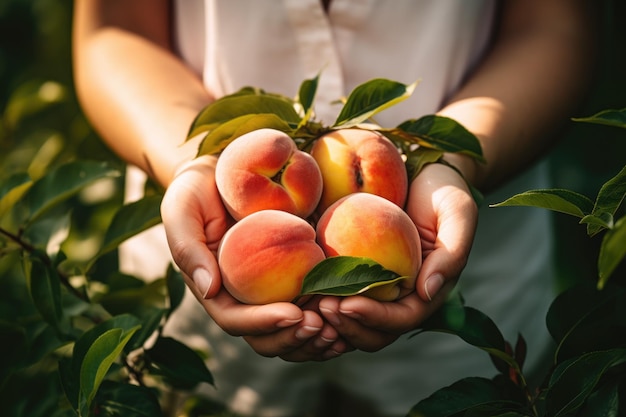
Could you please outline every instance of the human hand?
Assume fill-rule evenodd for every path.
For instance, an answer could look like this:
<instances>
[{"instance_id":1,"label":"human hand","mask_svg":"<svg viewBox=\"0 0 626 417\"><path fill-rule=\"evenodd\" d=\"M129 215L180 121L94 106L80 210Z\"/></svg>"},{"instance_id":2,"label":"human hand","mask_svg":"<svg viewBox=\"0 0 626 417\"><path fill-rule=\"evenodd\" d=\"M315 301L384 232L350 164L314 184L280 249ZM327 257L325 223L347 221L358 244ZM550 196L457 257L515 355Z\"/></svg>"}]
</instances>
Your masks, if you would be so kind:
<instances>
[{"instance_id":1,"label":"human hand","mask_svg":"<svg viewBox=\"0 0 626 417\"><path fill-rule=\"evenodd\" d=\"M381 302L360 296L342 298L326 297L319 301L319 308L322 315L351 346L364 351L377 351L391 343L403 334L415 328L442 305L465 265L470 251L477 223L478 209L464 179L453 169L442 164L430 164L425 167L410 186L409 197L406 210L416 225L420 234L422 249L423 263L416 281L416 291L394 302Z\"/></svg>"},{"instance_id":2,"label":"human hand","mask_svg":"<svg viewBox=\"0 0 626 417\"><path fill-rule=\"evenodd\" d=\"M275 303L261 306L241 304L222 288L220 272L215 253L224 234L232 222L223 205L216 187L214 175L216 158L202 155L183 165L167 189L161 205L162 218L173 259L178 266L188 286L214 321L228 334L242 336L257 353L269 357L278 356L290 361L323 360L331 358L351 349L332 327L323 321L316 309L315 301L310 300L300 306L290 303Z\"/></svg>"}]
</instances>

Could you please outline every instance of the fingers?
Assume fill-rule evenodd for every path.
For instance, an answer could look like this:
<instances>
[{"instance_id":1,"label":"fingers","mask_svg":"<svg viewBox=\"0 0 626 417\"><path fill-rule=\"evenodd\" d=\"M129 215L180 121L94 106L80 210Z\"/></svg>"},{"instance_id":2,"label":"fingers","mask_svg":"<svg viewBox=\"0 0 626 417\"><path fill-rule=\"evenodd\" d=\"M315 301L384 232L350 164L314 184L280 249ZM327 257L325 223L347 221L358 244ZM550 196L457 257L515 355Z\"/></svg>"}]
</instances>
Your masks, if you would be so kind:
<instances>
[{"instance_id":1,"label":"fingers","mask_svg":"<svg viewBox=\"0 0 626 417\"><path fill-rule=\"evenodd\" d=\"M476 228L478 213L478 208L463 178L454 170L442 164L427 165L411 184L407 212L418 228L423 247L423 263L416 282L416 290L423 301L433 301L444 286L457 280L468 259Z\"/></svg>"},{"instance_id":2,"label":"fingers","mask_svg":"<svg viewBox=\"0 0 626 417\"><path fill-rule=\"evenodd\" d=\"M173 260L188 278L190 286L196 295L208 299L218 293L221 285L220 272L214 253L220 240L228 227L227 216L214 183L214 163L212 159L200 157L190 162L179 172L166 191L161 204L161 214Z\"/></svg>"},{"instance_id":3,"label":"fingers","mask_svg":"<svg viewBox=\"0 0 626 417\"><path fill-rule=\"evenodd\" d=\"M234 336L242 336L255 352L263 356L270 357L278 356L288 361L316 361L327 360L354 349L348 344L342 340L336 330L322 319L317 312L310 310L304 310L292 303L277 303L262 305L249 305L240 303L223 290L209 300L200 299L206 311L221 328L227 333Z\"/></svg>"}]
</instances>

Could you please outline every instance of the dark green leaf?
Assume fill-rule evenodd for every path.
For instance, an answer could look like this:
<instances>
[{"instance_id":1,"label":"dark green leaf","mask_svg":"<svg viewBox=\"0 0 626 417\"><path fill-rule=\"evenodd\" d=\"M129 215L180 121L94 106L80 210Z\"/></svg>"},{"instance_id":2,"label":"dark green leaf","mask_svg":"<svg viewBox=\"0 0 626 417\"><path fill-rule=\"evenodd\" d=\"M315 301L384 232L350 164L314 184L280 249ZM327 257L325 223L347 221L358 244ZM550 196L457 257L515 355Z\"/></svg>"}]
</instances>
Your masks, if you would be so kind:
<instances>
[{"instance_id":1,"label":"dark green leaf","mask_svg":"<svg viewBox=\"0 0 626 417\"><path fill-rule=\"evenodd\" d=\"M153 308L167 310L167 296L166 292L165 279L161 278L150 282L138 288L130 288L122 289L102 295L98 300L106 309L109 312L114 315L126 313L130 313L142 319L145 315L151 315Z\"/></svg>"},{"instance_id":2,"label":"dark green leaf","mask_svg":"<svg viewBox=\"0 0 626 417\"><path fill-rule=\"evenodd\" d=\"M572 119L577 122L582 122L599 124L613 126L622 128L626 128L626 108L619 110L611 109L605 110L588 117L576 118Z\"/></svg>"},{"instance_id":3,"label":"dark green leaf","mask_svg":"<svg viewBox=\"0 0 626 417\"><path fill-rule=\"evenodd\" d=\"M101 417L153 417L164 416L155 391L147 387L109 381L103 381L94 401L94 415Z\"/></svg>"},{"instance_id":4,"label":"dark green leaf","mask_svg":"<svg viewBox=\"0 0 626 417\"><path fill-rule=\"evenodd\" d=\"M293 101L276 95L262 94L235 94L222 97L204 108L198 115L191 127L188 138L192 138L202 133L208 132L216 128L222 124L237 118L241 116L259 114L273 114L288 124L297 126L301 119L295 110Z\"/></svg>"},{"instance_id":5,"label":"dark green leaf","mask_svg":"<svg viewBox=\"0 0 626 417\"><path fill-rule=\"evenodd\" d=\"M434 163L440 160L444 153L443 151L422 147L419 148L406 154L407 158L405 164L407 167L407 172L409 180L410 184L423 168L426 165L430 163Z\"/></svg>"},{"instance_id":6,"label":"dark green leaf","mask_svg":"<svg viewBox=\"0 0 626 417\"><path fill-rule=\"evenodd\" d=\"M98 253L89 263L88 269L94 264L99 257L117 248L125 240L161 222L160 209L161 195L151 195L134 202L122 206L115 214L108 228L101 247Z\"/></svg>"},{"instance_id":7,"label":"dark green leaf","mask_svg":"<svg viewBox=\"0 0 626 417\"><path fill-rule=\"evenodd\" d=\"M385 79L378 78L366 82L354 88L347 99L333 126L335 128L344 128L353 127L366 121L376 114L410 97L418 82L408 85Z\"/></svg>"},{"instance_id":8,"label":"dark green leaf","mask_svg":"<svg viewBox=\"0 0 626 417\"><path fill-rule=\"evenodd\" d=\"M312 107L316 93L318 85L319 75L315 76L317 77L303 81L299 89L298 98L301 105L305 114L309 112Z\"/></svg>"},{"instance_id":9,"label":"dark green leaf","mask_svg":"<svg viewBox=\"0 0 626 417\"><path fill-rule=\"evenodd\" d=\"M427 319L421 326L420 333L426 331L432 331L448 333L456 335L468 343L491 353L494 351L505 352L505 341L500 331L493 321L485 314L474 308L462 305L452 296L441 308Z\"/></svg>"},{"instance_id":10,"label":"dark green leaf","mask_svg":"<svg viewBox=\"0 0 626 417\"><path fill-rule=\"evenodd\" d=\"M28 286L33 302L40 313L43 319L59 332L59 334L67 334L69 330L69 324L63 310L61 300L61 288L59 276L54 268L50 265L46 265L36 253L24 259L24 268Z\"/></svg>"},{"instance_id":11,"label":"dark green leaf","mask_svg":"<svg viewBox=\"0 0 626 417\"><path fill-rule=\"evenodd\" d=\"M141 323L136 317L129 314L121 314L121 315L113 317L93 327L85 332L77 341L74 346L73 353L72 375L78 380L80 371L84 358L91 347L101 335L113 329L122 329L124 334L135 332Z\"/></svg>"},{"instance_id":12,"label":"dark green leaf","mask_svg":"<svg viewBox=\"0 0 626 417\"><path fill-rule=\"evenodd\" d=\"M82 416L88 416L92 401L96 394L100 385L108 372L110 367L122 352L125 345L129 341L133 334L139 327L138 326L127 331L121 328L114 328L106 331L99 336L88 349L83 359L80 370L80 381L79 408Z\"/></svg>"},{"instance_id":13,"label":"dark green leaf","mask_svg":"<svg viewBox=\"0 0 626 417\"><path fill-rule=\"evenodd\" d=\"M490 205L490 207L518 206L522 206L543 208L567 214L581 218L591 213L593 209L593 201L585 196L572 191L561 189L544 189L542 190L533 190L518 194L500 203Z\"/></svg>"},{"instance_id":14,"label":"dark green leaf","mask_svg":"<svg viewBox=\"0 0 626 417\"><path fill-rule=\"evenodd\" d=\"M146 355L154 367L152 371L157 375L162 375L174 387L182 389L192 389L198 384L204 382L214 385L213 377L202 358L193 350L186 345L173 338L165 337L159 337L153 347L146 351Z\"/></svg>"},{"instance_id":15,"label":"dark green leaf","mask_svg":"<svg viewBox=\"0 0 626 417\"><path fill-rule=\"evenodd\" d=\"M626 290L618 287L600 291L590 282L585 282L569 289L558 295L552 303L546 316L546 325L557 346L555 353L555 357L559 362L566 358L570 358L583 352L591 350L604 349L616 345L615 337L624 339L624 332L618 328L626 326L626 318L623 313L619 313L619 306L626 304ZM594 337L588 337L594 333Z\"/></svg>"},{"instance_id":16,"label":"dark green leaf","mask_svg":"<svg viewBox=\"0 0 626 417\"><path fill-rule=\"evenodd\" d=\"M617 348L611 350L587 353L559 365L554 371L550 380L546 397L546 407L548 414L556 417L568 415L580 408L588 397L593 391L600 379L608 369L626 362L626 348Z\"/></svg>"},{"instance_id":17,"label":"dark green leaf","mask_svg":"<svg viewBox=\"0 0 626 417\"><path fill-rule=\"evenodd\" d=\"M69 235L72 221L72 211L60 205L52 208L48 210L34 222L29 224L24 230L23 237L33 246L44 249L47 255L52 259L56 259L57 255L62 257L66 256L60 250L62 245Z\"/></svg>"},{"instance_id":18,"label":"dark green leaf","mask_svg":"<svg viewBox=\"0 0 626 417\"><path fill-rule=\"evenodd\" d=\"M613 228L608 230L601 243L598 261L598 267L599 277L598 286L601 290L615 270L626 257L626 216L618 220Z\"/></svg>"},{"instance_id":19,"label":"dark green leaf","mask_svg":"<svg viewBox=\"0 0 626 417\"><path fill-rule=\"evenodd\" d=\"M168 315L170 315L178 308L182 301L184 297L186 289L186 284L183 278L181 273L170 264L168 268L167 273L165 278L169 299L169 310Z\"/></svg>"},{"instance_id":20,"label":"dark green leaf","mask_svg":"<svg viewBox=\"0 0 626 417\"><path fill-rule=\"evenodd\" d=\"M617 384L605 384L589 396L585 404L577 414L577 417L595 417L599 416L608 417L619 417L620 400L619 399L619 390Z\"/></svg>"},{"instance_id":21,"label":"dark green leaf","mask_svg":"<svg viewBox=\"0 0 626 417\"><path fill-rule=\"evenodd\" d=\"M485 378L473 377L469 377L458 381L451 385L437 391L429 397L416 404L410 411L408 417L451 417L470 410L477 407L492 405L499 409L517 407L521 406L515 402L510 400L499 388L493 381Z\"/></svg>"},{"instance_id":22,"label":"dark green leaf","mask_svg":"<svg viewBox=\"0 0 626 417\"><path fill-rule=\"evenodd\" d=\"M106 163L82 160L68 163L57 168L33 183L20 201L15 207L23 219L28 222L32 222L52 207L64 201L77 193L87 186L100 179L114 177L120 175L119 171L113 169Z\"/></svg>"},{"instance_id":23,"label":"dark green leaf","mask_svg":"<svg viewBox=\"0 0 626 417\"><path fill-rule=\"evenodd\" d=\"M319 263L305 276L300 295L321 294L343 296L356 295L374 287L387 284L404 278L393 272L385 269L379 264L369 258L342 256L334 256L326 259Z\"/></svg>"},{"instance_id":24,"label":"dark green leaf","mask_svg":"<svg viewBox=\"0 0 626 417\"><path fill-rule=\"evenodd\" d=\"M398 126L400 130L415 137L415 142L421 145L446 152L462 153L471 157L481 162L485 162L480 143L475 135L470 132L462 125L455 120L450 118L436 115L426 115L420 118L406 121Z\"/></svg>"},{"instance_id":25,"label":"dark green leaf","mask_svg":"<svg viewBox=\"0 0 626 417\"><path fill-rule=\"evenodd\" d=\"M8 322L0 319L0 338L3 342L0 347L0 388L15 369L18 369L23 363L28 353L28 342L25 329L17 324Z\"/></svg>"},{"instance_id":26,"label":"dark green leaf","mask_svg":"<svg viewBox=\"0 0 626 417\"><path fill-rule=\"evenodd\" d=\"M609 215L606 217L611 218L614 216L626 195L626 166L624 166L621 171L602 186L597 196L592 213L593 214L599 217ZM604 227L591 223L588 226L588 235L593 236Z\"/></svg>"},{"instance_id":27,"label":"dark green leaf","mask_svg":"<svg viewBox=\"0 0 626 417\"><path fill-rule=\"evenodd\" d=\"M199 147L198 155L203 155L207 154L212 155L217 154L223 150L226 146L237 138L247 133L264 128L268 128L282 131L289 134L293 130L287 122L275 114L267 113L260 113L256 114L248 114L236 117L221 124L210 131L203 139Z\"/></svg>"},{"instance_id":28,"label":"dark green leaf","mask_svg":"<svg viewBox=\"0 0 626 417\"><path fill-rule=\"evenodd\" d=\"M66 397L74 410L78 410L79 406L79 375L73 370L73 362L71 357L61 357L58 362L58 368L60 380Z\"/></svg>"},{"instance_id":29,"label":"dark green leaf","mask_svg":"<svg viewBox=\"0 0 626 417\"><path fill-rule=\"evenodd\" d=\"M6 213L21 199L23 195L32 185L32 181L27 173L17 173L4 180L0 186L0 218Z\"/></svg>"},{"instance_id":30,"label":"dark green leaf","mask_svg":"<svg viewBox=\"0 0 626 417\"><path fill-rule=\"evenodd\" d=\"M144 308L141 317L141 327L132 337L125 347L124 352L129 353L144 346L147 340L149 340L155 333L163 323L163 319L166 315L168 311L167 309L152 308Z\"/></svg>"}]
</instances>

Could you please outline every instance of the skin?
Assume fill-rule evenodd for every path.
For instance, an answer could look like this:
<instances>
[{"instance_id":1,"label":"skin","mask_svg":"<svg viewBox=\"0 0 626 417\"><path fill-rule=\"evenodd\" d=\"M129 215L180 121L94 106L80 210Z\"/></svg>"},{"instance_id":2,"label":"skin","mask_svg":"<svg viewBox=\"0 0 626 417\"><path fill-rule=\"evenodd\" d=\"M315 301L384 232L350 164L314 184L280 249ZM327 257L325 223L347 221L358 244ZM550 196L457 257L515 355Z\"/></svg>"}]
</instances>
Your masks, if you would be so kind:
<instances>
[{"instance_id":1,"label":"skin","mask_svg":"<svg viewBox=\"0 0 626 417\"><path fill-rule=\"evenodd\" d=\"M288 361L326 360L355 349L377 351L418 325L441 305L466 263L477 224L477 209L462 177L451 168L438 164L428 165L411 185L406 209L418 227L423 247L423 263L414 292L396 302L379 302L363 297L313 297L303 304L279 303L257 306L239 304L222 289L214 251L230 222L214 185L215 158L204 157L193 160L198 143L181 144L195 115L214 98L197 77L171 51L170 5L164 0L94 0L76 2L74 37L76 88L87 116L109 146L125 160L140 167L167 189L162 205L162 215L172 255L185 276L188 285L211 317L229 334L242 336L261 356L279 356ZM587 3L582 0L503 0L502 21L491 52L455 95L440 109L439 114L454 118L479 137L488 163L482 166L460 155L445 156L471 183L483 191L491 190L534 162L556 140L555 129L567 121L584 91L593 57L591 45L592 29ZM208 187L213 197L200 200L198 190Z\"/></svg>"}]
</instances>

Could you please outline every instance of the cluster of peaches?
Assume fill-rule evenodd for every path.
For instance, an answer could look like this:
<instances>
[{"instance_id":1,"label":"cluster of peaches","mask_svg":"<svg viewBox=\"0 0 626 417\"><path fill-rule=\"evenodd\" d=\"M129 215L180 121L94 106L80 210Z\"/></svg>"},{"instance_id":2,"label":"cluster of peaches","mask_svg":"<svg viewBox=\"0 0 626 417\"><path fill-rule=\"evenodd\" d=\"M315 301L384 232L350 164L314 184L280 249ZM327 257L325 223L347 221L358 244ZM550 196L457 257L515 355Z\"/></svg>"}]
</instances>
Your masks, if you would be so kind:
<instances>
[{"instance_id":1,"label":"cluster of peaches","mask_svg":"<svg viewBox=\"0 0 626 417\"><path fill-rule=\"evenodd\" d=\"M408 195L408 180L405 164L399 151L391 141L376 131L357 128L336 129L317 137L308 151L300 150L292 138L279 130L264 128L240 136L226 146L218 158L215 175L217 187L226 209L237 222L224 235L217 253L224 287L231 295L243 303L258 304L296 300L301 293L303 280L316 265L330 257L343 256L368 258L402 277L388 284L366 288L362 294L383 301L394 300L414 290L415 282L421 263L421 249L419 235L415 225L403 208Z\"/></svg>"}]
</instances>

